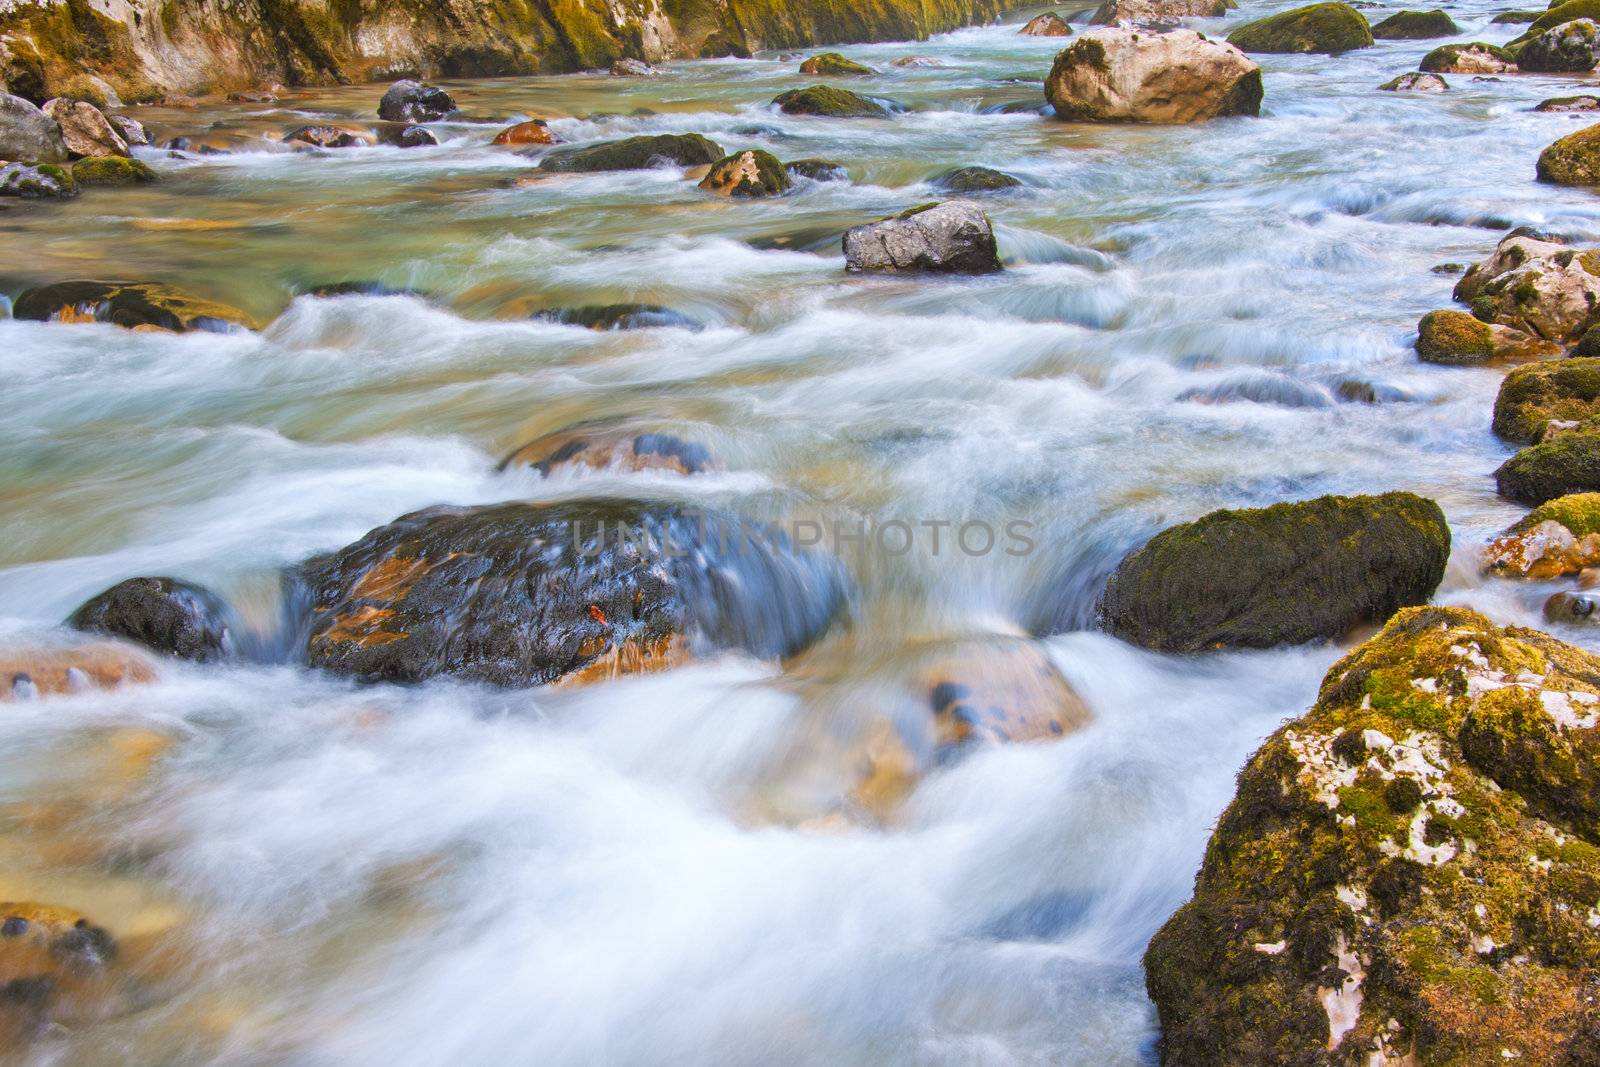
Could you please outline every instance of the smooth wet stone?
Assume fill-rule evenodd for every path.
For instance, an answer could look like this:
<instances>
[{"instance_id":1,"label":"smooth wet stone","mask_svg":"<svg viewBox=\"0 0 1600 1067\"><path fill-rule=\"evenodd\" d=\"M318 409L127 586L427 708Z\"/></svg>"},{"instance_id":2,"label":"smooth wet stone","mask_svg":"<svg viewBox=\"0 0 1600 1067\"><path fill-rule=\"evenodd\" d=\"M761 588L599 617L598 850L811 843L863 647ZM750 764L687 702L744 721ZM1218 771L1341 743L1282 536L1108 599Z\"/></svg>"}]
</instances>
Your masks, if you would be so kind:
<instances>
[{"instance_id":1,"label":"smooth wet stone","mask_svg":"<svg viewBox=\"0 0 1600 1067\"><path fill-rule=\"evenodd\" d=\"M1449 90L1449 86L1445 79L1436 74L1421 72L1411 72L1397 77L1379 86L1379 90L1428 93L1442 93Z\"/></svg>"},{"instance_id":2,"label":"smooth wet stone","mask_svg":"<svg viewBox=\"0 0 1600 1067\"><path fill-rule=\"evenodd\" d=\"M1583 999L1600 952L1600 743L1600 658L1535 630L1498 626L1470 609L1422 607L1403 610L1376 636L1330 668L1311 711L1273 732L1240 772L1233 800L1216 823L1190 900L1154 936L1144 957L1146 985L1160 1020L1163 1063L1188 1067L1237 1067L1244 1064L1580 1064L1593 1057L1595 1016Z\"/></svg>"},{"instance_id":3,"label":"smooth wet stone","mask_svg":"<svg viewBox=\"0 0 1600 1067\"><path fill-rule=\"evenodd\" d=\"M1576 357L1531 364L1514 369L1502 380L1493 411L1492 429L1502 439L1528 445L1540 440L1547 425L1553 421L1589 421L1600 417L1600 358Z\"/></svg>"},{"instance_id":4,"label":"smooth wet stone","mask_svg":"<svg viewBox=\"0 0 1600 1067\"><path fill-rule=\"evenodd\" d=\"M1600 605L1600 596L1590 592L1561 591L1551 595L1542 606L1542 615L1546 622L1569 625L1593 625L1600 622L1600 614L1596 610Z\"/></svg>"},{"instance_id":5,"label":"smooth wet stone","mask_svg":"<svg viewBox=\"0 0 1600 1067\"><path fill-rule=\"evenodd\" d=\"M544 120L530 120L525 122L518 123L501 131L490 143L496 145L547 145L555 143L555 137Z\"/></svg>"},{"instance_id":6,"label":"smooth wet stone","mask_svg":"<svg viewBox=\"0 0 1600 1067\"><path fill-rule=\"evenodd\" d=\"M787 658L817 640L846 608L847 584L841 567L830 557L796 549L735 515L693 512L673 504L598 498L543 505L512 503L472 508L436 507L407 515L340 551L306 562L296 572L313 605L306 650L309 665L371 681L418 682L437 675L510 687L590 680L674 666L704 649L738 648L761 658Z\"/></svg>"},{"instance_id":7,"label":"smooth wet stone","mask_svg":"<svg viewBox=\"0 0 1600 1067\"><path fill-rule=\"evenodd\" d=\"M149 165L140 160L114 156L83 158L72 165L71 172L74 182L81 187L99 185L119 186L150 183L158 180L158 175Z\"/></svg>"},{"instance_id":8,"label":"smooth wet stone","mask_svg":"<svg viewBox=\"0 0 1600 1067\"><path fill-rule=\"evenodd\" d=\"M79 157L127 156L129 147L127 142L99 109L87 101L56 98L46 102L40 110L59 125L63 139L70 154Z\"/></svg>"},{"instance_id":9,"label":"smooth wet stone","mask_svg":"<svg viewBox=\"0 0 1600 1067\"><path fill-rule=\"evenodd\" d=\"M1600 492L1600 428L1591 427L1585 431L1566 432L1523 449L1500 466L1494 473L1497 489L1501 496L1528 506L1537 506L1569 494Z\"/></svg>"},{"instance_id":10,"label":"smooth wet stone","mask_svg":"<svg viewBox=\"0 0 1600 1067\"><path fill-rule=\"evenodd\" d=\"M285 134L282 139L286 143L308 145L314 147L328 149L369 146L376 143L377 139L370 131L354 128L329 125L309 125L300 127Z\"/></svg>"},{"instance_id":11,"label":"smooth wet stone","mask_svg":"<svg viewBox=\"0 0 1600 1067\"><path fill-rule=\"evenodd\" d=\"M150 682L157 677L156 663L141 649L122 641L96 640L56 645L8 645L0 648L0 703L82 693Z\"/></svg>"},{"instance_id":12,"label":"smooth wet stone","mask_svg":"<svg viewBox=\"0 0 1600 1067\"><path fill-rule=\"evenodd\" d=\"M33 165L22 163L0 164L0 197L16 197L24 199L64 199L76 196L79 190L70 170L57 164L44 163Z\"/></svg>"},{"instance_id":13,"label":"smooth wet stone","mask_svg":"<svg viewBox=\"0 0 1600 1067\"><path fill-rule=\"evenodd\" d=\"M1234 46L1209 39L1193 30L1151 31L1111 27L1081 37L1057 56L1045 84L1045 94L1057 118L1065 121L1183 123L1259 113L1262 96L1261 69Z\"/></svg>"},{"instance_id":14,"label":"smooth wet stone","mask_svg":"<svg viewBox=\"0 0 1600 1067\"><path fill-rule=\"evenodd\" d=\"M978 194L1003 191L1022 187L1022 182L1012 175L986 167L972 166L950 169L933 178L933 184L943 191L956 194Z\"/></svg>"},{"instance_id":15,"label":"smooth wet stone","mask_svg":"<svg viewBox=\"0 0 1600 1067\"><path fill-rule=\"evenodd\" d=\"M848 270L853 272L986 274L1001 270L993 228L980 206L963 200L927 205L846 231L842 242Z\"/></svg>"},{"instance_id":16,"label":"smooth wet stone","mask_svg":"<svg viewBox=\"0 0 1600 1067\"><path fill-rule=\"evenodd\" d=\"M872 68L851 60L837 52L826 52L808 58L799 66L799 72L807 75L830 76L869 76L877 73Z\"/></svg>"},{"instance_id":17,"label":"smooth wet stone","mask_svg":"<svg viewBox=\"0 0 1600 1067\"><path fill-rule=\"evenodd\" d=\"M1293 9L1250 22L1230 33L1226 41L1245 52L1264 53L1311 53L1336 54L1371 46L1374 38L1365 17L1348 4L1329 2Z\"/></svg>"},{"instance_id":18,"label":"smooth wet stone","mask_svg":"<svg viewBox=\"0 0 1600 1067\"><path fill-rule=\"evenodd\" d=\"M532 316L535 320L578 326L598 331L672 327L695 330L703 328L702 324L675 310L657 305L629 303L606 305L591 305L572 308L550 309L537 312Z\"/></svg>"},{"instance_id":19,"label":"smooth wet stone","mask_svg":"<svg viewBox=\"0 0 1600 1067\"><path fill-rule=\"evenodd\" d=\"M201 586L167 577L142 577L125 580L84 603L67 619L68 626L80 631L123 639L170 657L201 662L219 660L235 651L230 622L231 611L220 597Z\"/></svg>"},{"instance_id":20,"label":"smooth wet stone","mask_svg":"<svg viewBox=\"0 0 1600 1067\"><path fill-rule=\"evenodd\" d=\"M456 102L444 90L409 79L403 79L392 84L384 94L378 106L378 116L386 121L416 123L435 121L444 118L458 110Z\"/></svg>"},{"instance_id":21,"label":"smooth wet stone","mask_svg":"<svg viewBox=\"0 0 1600 1067\"><path fill-rule=\"evenodd\" d=\"M843 118L888 118L891 110L878 102L853 92L833 86L818 85L783 92L771 101L785 114Z\"/></svg>"},{"instance_id":22,"label":"smooth wet stone","mask_svg":"<svg viewBox=\"0 0 1600 1067\"><path fill-rule=\"evenodd\" d=\"M784 163L784 170L791 176L822 182L849 181L848 171L842 164L822 159L803 159Z\"/></svg>"},{"instance_id":23,"label":"smooth wet stone","mask_svg":"<svg viewBox=\"0 0 1600 1067\"><path fill-rule=\"evenodd\" d=\"M660 166L692 167L711 164L726 155L720 145L698 134L640 136L579 147L557 149L543 154L538 167L542 170L561 173L647 169Z\"/></svg>"},{"instance_id":24,"label":"smooth wet stone","mask_svg":"<svg viewBox=\"0 0 1600 1067\"><path fill-rule=\"evenodd\" d=\"M1441 46L1426 54L1419 64L1420 71L1432 73L1490 74L1515 72L1517 68L1515 58L1507 51L1497 46L1481 42L1474 42L1466 44L1452 44Z\"/></svg>"},{"instance_id":25,"label":"smooth wet stone","mask_svg":"<svg viewBox=\"0 0 1600 1067\"><path fill-rule=\"evenodd\" d=\"M755 198L779 195L791 188L791 182L783 164L773 154L760 150L744 150L722 158L712 164L708 173L699 183L699 188L716 195L737 198Z\"/></svg>"},{"instance_id":26,"label":"smooth wet stone","mask_svg":"<svg viewBox=\"0 0 1600 1067\"><path fill-rule=\"evenodd\" d=\"M0 91L0 160L52 163L65 162L70 156L59 125L35 105L20 97Z\"/></svg>"},{"instance_id":27,"label":"smooth wet stone","mask_svg":"<svg viewBox=\"0 0 1600 1067\"><path fill-rule=\"evenodd\" d=\"M1438 9L1423 11L1400 11L1371 26L1372 38L1384 40L1414 40L1454 36L1462 32L1446 12Z\"/></svg>"},{"instance_id":28,"label":"smooth wet stone","mask_svg":"<svg viewBox=\"0 0 1600 1067\"><path fill-rule=\"evenodd\" d=\"M1380 623L1401 607L1426 602L1442 579L1451 541L1449 528L1436 502L1397 491L1379 496L1326 497L1257 509L1221 510L1165 530L1121 562L1100 599L1099 614L1108 632L1143 647L1169 652L1196 652L1224 648L1260 648L1342 638L1360 625Z\"/></svg>"},{"instance_id":29,"label":"smooth wet stone","mask_svg":"<svg viewBox=\"0 0 1600 1067\"><path fill-rule=\"evenodd\" d=\"M1072 29L1062 17L1053 12L1046 12L1031 19L1018 31L1020 35L1042 37L1064 37L1073 35Z\"/></svg>"},{"instance_id":30,"label":"smooth wet stone","mask_svg":"<svg viewBox=\"0 0 1600 1067\"><path fill-rule=\"evenodd\" d=\"M12 314L19 319L67 322L105 322L127 328L154 327L179 332L194 330L226 332L241 328L254 328L255 322L240 310L194 296L176 288L161 284L77 280L50 284L26 290L16 300Z\"/></svg>"},{"instance_id":31,"label":"smooth wet stone","mask_svg":"<svg viewBox=\"0 0 1600 1067\"><path fill-rule=\"evenodd\" d=\"M531 468L546 476L560 472L577 473L596 470L667 471L687 475L697 474L720 466L705 446L666 432L600 425L580 426L539 437L520 446L502 461L498 469Z\"/></svg>"}]
</instances>

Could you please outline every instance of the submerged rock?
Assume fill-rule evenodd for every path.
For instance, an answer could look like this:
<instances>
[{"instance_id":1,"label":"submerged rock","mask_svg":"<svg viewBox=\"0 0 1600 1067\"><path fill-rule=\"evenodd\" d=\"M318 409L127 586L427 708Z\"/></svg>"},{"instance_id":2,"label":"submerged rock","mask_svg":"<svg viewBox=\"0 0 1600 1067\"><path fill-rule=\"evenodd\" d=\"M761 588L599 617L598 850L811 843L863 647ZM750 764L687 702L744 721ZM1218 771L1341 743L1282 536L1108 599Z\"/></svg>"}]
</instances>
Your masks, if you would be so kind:
<instances>
[{"instance_id":1,"label":"submerged rock","mask_svg":"<svg viewBox=\"0 0 1600 1067\"><path fill-rule=\"evenodd\" d=\"M1538 72L1584 72L1593 70L1600 59L1600 27L1594 20L1586 18L1570 21L1545 31L1523 45L1516 54L1518 68L1523 71Z\"/></svg>"},{"instance_id":2,"label":"submerged rock","mask_svg":"<svg viewBox=\"0 0 1600 1067\"><path fill-rule=\"evenodd\" d=\"M1516 230L1501 241L1488 259L1470 268L1453 289L1455 298L1469 305L1477 319L1510 327L1559 344L1571 344L1581 336L1600 297L1600 250L1577 250Z\"/></svg>"},{"instance_id":3,"label":"submerged rock","mask_svg":"<svg viewBox=\"0 0 1600 1067\"><path fill-rule=\"evenodd\" d=\"M1379 86L1379 90L1392 91L1403 91L1429 93L1441 93L1449 90L1449 85L1443 78L1435 74L1420 72L1414 72L1401 75Z\"/></svg>"},{"instance_id":4,"label":"submerged rock","mask_svg":"<svg viewBox=\"0 0 1600 1067\"><path fill-rule=\"evenodd\" d=\"M530 467L544 475L564 471L617 469L631 471L662 470L691 475L718 468L714 458L703 444L687 441L672 433L640 430L628 427L581 426L551 434L547 434L520 446L502 461L498 469L502 470Z\"/></svg>"},{"instance_id":5,"label":"submerged rock","mask_svg":"<svg viewBox=\"0 0 1600 1067\"><path fill-rule=\"evenodd\" d=\"M1453 44L1441 46L1429 52L1418 65L1421 71L1435 73L1487 74L1515 72L1517 68L1515 59L1509 52L1497 46L1480 42L1466 44Z\"/></svg>"},{"instance_id":6,"label":"submerged rock","mask_svg":"<svg viewBox=\"0 0 1600 1067\"><path fill-rule=\"evenodd\" d=\"M31 164L11 163L0 166L0 195L28 199L51 199L70 198L76 196L79 190L70 170L60 165L49 163Z\"/></svg>"},{"instance_id":7,"label":"submerged rock","mask_svg":"<svg viewBox=\"0 0 1600 1067\"><path fill-rule=\"evenodd\" d=\"M300 127L285 134L282 139L285 143L302 144L328 149L375 145L377 139L370 131L330 125L309 125Z\"/></svg>"},{"instance_id":8,"label":"submerged rock","mask_svg":"<svg viewBox=\"0 0 1600 1067\"><path fill-rule=\"evenodd\" d=\"M783 193L792 186L783 164L773 154L760 150L744 150L722 158L712 164L709 171L699 184L699 188L721 196L748 198L772 196Z\"/></svg>"},{"instance_id":9,"label":"submerged rock","mask_svg":"<svg viewBox=\"0 0 1600 1067\"><path fill-rule=\"evenodd\" d=\"M539 165L541 170L556 172L592 172L645 169L661 166L691 167L712 164L725 154L720 145L699 134L668 134L639 136L580 147L561 149L545 153Z\"/></svg>"},{"instance_id":10,"label":"submerged rock","mask_svg":"<svg viewBox=\"0 0 1600 1067\"><path fill-rule=\"evenodd\" d=\"M223 600L203 587L167 577L144 577L125 580L81 605L66 622L76 630L124 639L174 658L205 662L222 658L235 650L229 622L230 610Z\"/></svg>"},{"instance_id":11,"label":"submerged rock","mask_svg":"<svg viewBox=\"0 0 1600 1067\"><path fill-rule=\"evenodd\" d=\"M1499 627L1469 609L1428 607L1403 610L1376 636L1332 667L1310 712L1273 733L1240 772L1235 797L1216 825L1191 899L1155 934L1144 957L1147 985L1161 1023L1161 1061L1186 1067L1232 1067L1239 1064L1581 1064L1593 1057L1594 1017L1584 998L1600 953L1600 732L1596 726L1600 659L1537 631Z\"/></svg>"},{"instance_id":12,"label":"submerged rock","mask_svg":"<svg viewBox=\"0 0 1600 1067\"><path fill-rule=\"evenodd\" d=\"M1334 54L1372 46L1373 37L1366 19L1354 8L1344 3L1328 2L1306 6L1256 20L1238 28L1227 37L1228 43L1246 52L1269 53L1321 53Z\"/></svg>"},{"instance_id":13,"label":"submerged rock","mask_svg":"<svg viewBox=\"0 0 1600 1067\"><path fill-rule=\"evenodd\" d=\"M115 1013L118 1000L113 970L119 947L110 935L79 912L67 908L31 902L0 902L0 981L5 994L0 1000L0 1052L10 1056L53 1029L91 1024Z\"/></svg>"},{"instance_id":14,"label":"submerged rock","mask_svg":"<svg viewBox=\"0 0 1600 1067\"><path fill-rule=\"evenodd\" d=\"M1441 310L1428 313L1419 321L1415 348L1421 361L1454 366L1482 365L1497 360L1539 358L1562 355L1560 346L1506 326L1484 322L1467 313L1453 310Z\"/></svg>"},{"instance_id":15,"label":"submerged rock","mask_svg":"<svg viewBox=\"0 0 1600 1067\"><path fill-rule=\"evenodd\" d=\"M803 159L784 163L784 170L793 177L799 177L822 182L849 181L849 174L844 165L824 159Z\"/></svg>"},{"instance_id":16,"label":"submerged rock","mask_svg":"<svg viewBox=\"0 0 1600 1067\"><path fill-rule=\"evenodd\" d=\"M771 102L786 114L847 118L886 118L890 116L889 109L873 100L851 91L831 86L818 85L783 92Z\"/></svg>"},{"instance_id":17,"label":"submerged rock","mask_svg":"<svg viewBox=\"0 0 1600 1067\"><path fill-rule=\"evenodd\" d=\"M960 195L1003 191L1021 187L1023 182L1013 176L987 167L969 166L946 171L933 179L933 184L943 191Z\"/></svg>"},{"instance_id":18,"label":"submerged rock","mask_svg":"<svg viewBox=\"0 0 1600 1067\"><path fill-rule=\"evenodd\" d=\"M456 103L448 93L437 87L409 79L403 79L393 83L381 98L378 109L379 118L392 122L420 123L442 119L458 110Z\"/></svg>"},{"instance_id":19,"label":"submerged rock","mask_svg":"<svg viewBox=\"0 0 1600 1067\"><path fill-rule=\"evenodd\" d=\"M680 312L657 305L629 303L606 305L590 305L573 308L549 309L535 313L532 317L536 320L579 326L598 331L669 327L697 330L702 328L701 324Z\"/></svg>"},{"instance_id":20,"label":"submerged rock","mask_svg":"<svg viewBox=\"0 0 1600 1067\"><path fill-rule=\"evenodd\" d=\"M516 124L503 130L490 142L495 145L546 145L555 143L555 137L544 120L535 119Z\"/></svg>"},{"instance_id":21,"label":"submerged rock","mask_svg":"<svg viewBox=\"0 0 1600 1067\"><path fill-rule=\"evenodd\" d=\"M124 157L108 156L87 158L77 161L72 167L71 172L74 182L80 186L105 185L125 185L149 183L159 180L156 172L143 161Z\"/></svg>"},{"instance_id":22,"label":"submerged rock","mask_svg":"<svg viewBox=\"0 0 1600 1067\"><path fill-rule=\"evenodd\" d=\"M1576 357L1531 364L1514 369L1503 379L1495 402L1492 427L1497 435L1509 441L1525 444L1536 442L1543 437L1546 426L1552 421L1587 420L1600 416L1600 358Z\"/></svg>"},{"instance_id":23,"label":"submerged rock","mask_svg":"<svg viewBox=\"0 0 1600 1067\"><path fill-rule=\"evenodd\" d=\"M120 641L101 640L67 645L6 647L0 650L0 702L78 693L152 681L157 674L155 662L141 649Z\"/></svg>"},{"instance_id":24,"label":"submerged rock","mask_svg":"<svg viewBox=\"0 0 1600 1067\"><path fill-rule=\"evenodd\" d=\"M32 103L20 97L0 92L0 160L25 161L48 163L63 163L70 157L60 126Z\"/></svg>"},{"instance_id":25,"label":"submerged rock","mask_svg":"<svg viewBox=\"0 0 1600 1067\"><path fill-rule=\"evenodd\" d=\"M1541 152L1536 165L1536 176L1540 181L1564 185L1600 185L1600 125L1591 126L1555 141Z\"/></svg>"},{"instance_id":26,"label":"submerged rock","mask_svg":"<svg viewBox=\"0 0 1600 1067\"><path fill-rule=\"evenodd\" d=\"M1095 25L1107 25L1164 21L1183 18L1209 18L1222 17L1238 5L1232 0L1105 0L1092 14L1089 21Z\"/></svg>"},{"instance_id":27,"label":"submerged rock","mask_svg":"<svg viewBox=\"0 0 1600 1067\"><path fill-rule=\"evenodd\" d=\"M1195 652L1219 648L1260 648L1342 638L1358 625L1382 622L1400 607L1426 602L1442 579L1450 547L1450 530L1437 503L1408 493L1394 492L1378 496L1326 497L1260 509L1221 510L1162 532L1119 564L1100 601L1099 615L1110 633L1145 647L1168 652Z\"/></svg>"},{"instance_id":28,"label":"submerged rock","mask_svg":"<svg viewBox=\"0 0 1600 1067\"><path fill-rule=\"evenodd\" d=\"M240 310L194 296L172 286L155 283L131 283L81 280L49 284L25 290L16 300L12 314L19 319L68 322L106 322L127 328L152 327L173 331L202 330L225 333L241 327L253 328L255 323Z\"/></svg>"},{"instance_id":29,"label":"submerged rock","mask_svg":"<svg viewBox=\"0 0 1600 1067\"><path fill-rule=\"evenodd\" d=\"M1543 113L1558 113L1591 111L1600 110L1600 96L1586 95L1578 95L1545 99L1532 110Z\"/></svg>"},{"instance_id":30,"label":"submerged rock","mask_svg":"<svg viewBox=\"0 0 1600 1067\"><path fill-rule=\"evenodd\" d=\"M1492 542L1486 553L1485 566L1494 572L1541 580L1567 575L1576 575L1588 567L1600 565L1600 493L1578 493L1554 499L1537 508Z\"/></svg>"},{"instance_id":31,"label":"submerged rock","mask_svg":"<svg viewBox=\"0 0 1600 1067\"><path fill-rule=\"evenodd\" d=\"M412 124L385 123L377 130L377 138L380 143L401 148L410 148L436 146L440 143L437 137L431 131L420 125Z\"/></svg>"},{"instance_id":32,"label":"submerged rock","mask_svg":"<svg viewBox=\"0 0 1600 1067\"><path fill-rule=\"evenodd\" d=\"M1494 472L1498 492L1508 499L1530 506L1536 506L1569 494L1600 492L1600 428L1586 431L1564 433L1522 450L1508 460Z\"/></svg>"},{"instance_id":33,"label":"submerged rock","mask_svg":"<svg viewBox=\"0 0 1600 1067\"><path fill-rule=\"evenodd\" d=\"M992 273L1001 270L995 237L989 219L978 205L963 200L919 206L906 212L848 230L842 241L848 270L855 272L931 272L972 274Z\"/></svg>"},{"instance_id":34,"label":"submerged rock","mask_svg":"<svg viewBox=\"0 0 1600 1067\"><path fill-rule=\"evenodd\" d=\"M739 648L763 658L792 656L822 635L845 608L846 580L833 558L800 550L735 515L694 513L672 504L596 498L545 505L512 503L472 508L436 507L405 516L338 552L309 561L298 569L314 608L306 650L309 665L369 680L415 682L439 675L509 687L577 681L673 666L702 648Z\"/></svg>"},{"instance_id":35,"label":"submerged rock","mask_svg":"<svg viewBox=\"0 0 1600 1067\"><path fill-rule=\"evenodd\" d=\"M1409 40L1454 36L1462 31L1444 10L1435 9L1426 11L1399 11L1371 27L1371 36L1376 39Z\"/></svg>"},{"instance_id":36,"label":"submerged rock","mask_svg":"<svg viewBox=\"0 0 1600 1067\"><path fill-rule=\"evenodd\" d=\"M1234 46L1209 39L1192 30L1157 32L1112 28L1080 38L1057 56L1045 83L1045 94L1059 119L1070 121L1184 123L1236 115L1258 115L1262 96L1261 69Z\"/></svg>"},{"instance_id":37,"label":"submerged rock","mask_svg":"<svg viewBox=\"0 0 1600 1067\"><path fill-rule=\"evenodd\" d=\"M799 72L806 75L865 76L876 74L873 69L850 59L837 52L826 52L808 58L800 65Z\"/></svg>"},{"instance_id":38,"label":"submerged rock","mask_svg":"<svg viewBox=\"0 0 1600 1067\"><path fill-rule=\"evenodd\" d=\"M1053 12L1046 12L1031 19L1018 31L1020 35L1043 37L1063 37L1072 35L1073 31L1064 18Z\"/></svg>"},{"instance_id":39,"label":"submerged rock","mask_svg":"<svg viewBox=\"0 0 1600 1067\"><path fill-rule=\"evenodd\" d=\"M70 154L80 157L127 156L129 147L127 142L99 109L86 101L58 98L47 101L40 110L59 125L63 139Z\"/></svg>"}]
</instances>

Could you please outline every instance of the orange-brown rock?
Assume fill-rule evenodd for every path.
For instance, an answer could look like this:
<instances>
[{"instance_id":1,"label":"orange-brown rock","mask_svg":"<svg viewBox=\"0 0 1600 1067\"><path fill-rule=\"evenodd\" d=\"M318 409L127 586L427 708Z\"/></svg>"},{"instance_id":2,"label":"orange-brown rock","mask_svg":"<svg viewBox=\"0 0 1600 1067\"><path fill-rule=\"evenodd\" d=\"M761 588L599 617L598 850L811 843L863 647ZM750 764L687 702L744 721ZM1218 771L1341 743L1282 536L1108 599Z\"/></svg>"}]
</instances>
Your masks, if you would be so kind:
<instances>
[{"instance_id":1,"label":"orange-brown rock","mask_svg":"<svg viewBox=\"0 0 1600 1067\"><path fill-rule=\"evenodd\" d=\"M152 681L157 675L155 662L141 650L131 645L113 641L94 641L76 645L15 647L0 651L0 702L5 702L84 692Z\"/></svg>"},{"instance_id":2,"label":"orange-brown rock","mask_svg":"<svg viewBox=\"0 0 1600 1067\"><path fill-rule=\"evenodd\" d=\"M495 145L545 145L557 143L545 120L535 119L516 124L501 131L491 143Z\"/></svg>"}]
</instances>

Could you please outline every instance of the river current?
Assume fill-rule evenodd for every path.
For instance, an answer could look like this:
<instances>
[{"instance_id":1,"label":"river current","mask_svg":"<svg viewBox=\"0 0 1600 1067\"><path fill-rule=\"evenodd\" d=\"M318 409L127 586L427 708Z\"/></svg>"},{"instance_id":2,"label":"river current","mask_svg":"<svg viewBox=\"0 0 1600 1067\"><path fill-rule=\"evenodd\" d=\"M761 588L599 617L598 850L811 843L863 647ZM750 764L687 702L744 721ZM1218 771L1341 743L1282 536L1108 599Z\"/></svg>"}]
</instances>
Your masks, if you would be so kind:
<instances>
[{"instance_id":1,"label":"river current","mask_svg":"<svg viewBox=\"0 0 1600 1067\"><path fill-rule=\"evenodd\" d=\"M1093 631L1093 599L1110 567L1157 528L1217 509L1336 493L1412 490L1441 502L1457 547L1439 599L1533 626L1548 587L1478 578L1477 550L1520 512L1495 498L1491 473L1508 453L1488 430L1500 372L1419 365L1410 346L1419 315L1450 304L1454 275L1431 267L1480 261L1513 225L1600 240L1600 198L1534 182L1536 153L1582 118L1530 111L1539 100L1580 90L1582 76L1449 77L1444 96L1376 91L1440 41L1390 42L1343 56L1266 56L1263 117L1172 128L1069 126L1030 112L1060 40L1020 37L1008 24L842 51L882 72L857 87L910 108L887 122L785 117L766 101L799 84L798 55L673 63L652 79L586 75L441 83L464 107L433 148L291 152L261 139L313 121L371 122L381 85L305 91L272 103L129 109L160 137L204 133L242 150L188 160L147 153L161 183L0 212L0 289L84 276L169 281L270 320L260 333L173 335L0 321L0 626L12 634L48 631L85 598L133 574L172 574L216 587L266 625L279 569L424 505L638 491L772 517L1032 524L1033 552L840 552L857 586L854 626L783 671L736 656L569 692L501 691L452 683L366 687L288 666L169 666L157 685L8 706L0 722L0 899L70 903L117 933L155 931L183 947L169 994L136 1012L57 1036L35 1049L38 1063L563 1064L1151 1064L1156 1034L1138 960L1148 937L1184 899L1238 767L1269 732L1310 705L1335 646L1177 658L1141 651ZM907 696L898 666L918 642L1024 629L1051 631L1047 649L1094 713L1090 726L1055 743L994 747L930 775L885 824L829 817L849 770L844 737ZM527 179L535 162L487 143L509 120L530 115L572 142L655 132L701 132L724 146L839 161L851 176L767 201L720 201L671 170ZM1008 269L977 280L847 276L837 237L845 227L939 197L932 176L975 163L1017 174L1025 188L987 201ZM496 473L499 457L535 435L608 416L640 419L710 446L725 469L699 475ZM531 308L626 301L669 305L705 326L601 333L526 318ZM121 783L96 738L159 733L170 746L149 772ZM1465 40L1505 41L1521 28L1487 25L1499 6L1451 5ZM71 861L79 836L115 837L131 856L112 871ZM313 285L372 280L424 296L302 296ZM1194 24L1210 34L1288 5L1247 4L1243 13ZM23 818L44 804L71 818Z\"/></svg>"}]
</instances>

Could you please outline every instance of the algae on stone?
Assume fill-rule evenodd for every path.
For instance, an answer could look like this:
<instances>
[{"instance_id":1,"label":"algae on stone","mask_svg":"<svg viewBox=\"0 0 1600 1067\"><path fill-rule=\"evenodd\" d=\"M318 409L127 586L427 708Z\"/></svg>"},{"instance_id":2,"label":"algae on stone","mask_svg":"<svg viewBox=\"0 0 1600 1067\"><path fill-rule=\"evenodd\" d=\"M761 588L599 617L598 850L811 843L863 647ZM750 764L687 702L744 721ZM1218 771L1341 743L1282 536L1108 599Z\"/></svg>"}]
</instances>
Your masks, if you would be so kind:
<instances>
[{"instance_id":1,"label":"algae on stone","mask_svg":"<svg viewBox=\"0 0 1600 1067\"><path fill-rule=\"evenodd\" d=\"M1267 53L1321 53L1336 54L1373 45L1373 35L1364 16L1348 4L1329 2L1306 6L1256 20L1234 30L1227 38L1227 42L1246 52Z\"/></svg>"}]
</instances>

